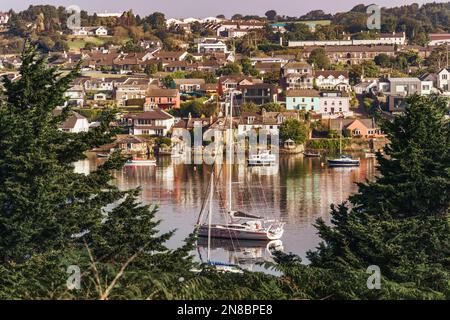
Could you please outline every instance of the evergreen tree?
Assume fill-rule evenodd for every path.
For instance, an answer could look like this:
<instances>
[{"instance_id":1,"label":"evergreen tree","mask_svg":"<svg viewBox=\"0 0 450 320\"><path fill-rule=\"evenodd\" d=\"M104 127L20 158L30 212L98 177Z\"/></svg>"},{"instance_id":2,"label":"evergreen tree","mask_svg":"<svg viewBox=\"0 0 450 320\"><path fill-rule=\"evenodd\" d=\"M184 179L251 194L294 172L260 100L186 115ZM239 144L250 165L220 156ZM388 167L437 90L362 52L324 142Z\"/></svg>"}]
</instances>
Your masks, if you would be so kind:
<instances>
[{"instance_id":1,"label":"evergreen tree","mask_svg":"<svg viewBox=\"0 0 450 320\"><path fill-rule=\"evenodd\" d=\"M446 100L437 96L427 97L415 95L410 98L404 115L398 116L391 122L385 121L383 127L390 143L386 146L384 155L378 153L379 175L374 181L359 184L359 192L350 198L350 205L345 203L332 208L332 226L327 225L321 218L316 222L322 241L317 250L308 254L311 265L307 267L301 264L297 256L281 256L279 268L296 284L303 285L303 289L313 297L318 298L326 297L351 299L358 298L416 298L420 299L437 298L450 298L450 234L449 219L450 197L450 122L445 117L448 109ZM381 290L369 290L366 285L368 275L366 271L369 266L378 266L382 274Z\"/></svg>"},{"instance_id":2,"label":"evergreen tree","mask_svg":"<svg viewBox=\"0 0 450 320\"><path fill-rule=\"evenodd\" d=\"M117 152L96 170L87 175L74 172L74 162L85 158L84 153L92 148L112 142L116 132L109 125L115 118L114 113L104 113L100 126L85 133L70 133L59 130L59 126L73 112L67 107L56 114L55 108L64 104L64 94L78 73L77 69L64 76L56 68L48 68L45 57L39 55L34 48L27 45L22 57L21 78L13 82L4 77L3 84L5 89L0 105L0 299L256 299L287 298L276 277L258 273L222 274L207 266L195 262L190 254L196 239L192 234L184 245L175 250L170 250L164 245L174 232L161 233L158 229L159 221L155 220L156 207L144 205L138 201L139 189L121 191L111 183L113 169L121 169L125 159ZM66 284L77 284L75 273L80 270L80 288L71 290Z\"/></svg>"},{"instance_id":3,"label":"evergreen tree","mask_svg":"<svg viewBox=\"0 0 450 320\"><path fill-rule=\"evenodd\" d=\"M69 297L65 284L67 278L66 269L68 265L77 265L83 274L81 291L75 291L76 296L83 297L108 298L112 294L107 284L120 274L121 290L128 290L127 281L137 271L149 275L158 272L158 264L173 257L163 244L172 233L157 235L158 222L153 218L157 208L141 205L137 200L138 190L121 191L110 183L112 170L121 168L125 158L115 153L107 162L89 175L75 173L73 162L85 158L85 152L95 147L111 142L115 133L108 124L114 119L114 113L104 113L101 126L86 133L70 133L59 130L59 126L72 112L67 106L59 116L54 112L55 108L64 104L64 93L78 72L74 71L63 77L56 69L47 67L45 58L28 46L23 54L19 80L12 82L4 78L5 95L0 106L0 231L1 273L0 296L4 298L38 297ZM170 265L164 265L165 270L170 270ZM128 273L123 275L124 266Z\"/></svg>"}]
</instances>

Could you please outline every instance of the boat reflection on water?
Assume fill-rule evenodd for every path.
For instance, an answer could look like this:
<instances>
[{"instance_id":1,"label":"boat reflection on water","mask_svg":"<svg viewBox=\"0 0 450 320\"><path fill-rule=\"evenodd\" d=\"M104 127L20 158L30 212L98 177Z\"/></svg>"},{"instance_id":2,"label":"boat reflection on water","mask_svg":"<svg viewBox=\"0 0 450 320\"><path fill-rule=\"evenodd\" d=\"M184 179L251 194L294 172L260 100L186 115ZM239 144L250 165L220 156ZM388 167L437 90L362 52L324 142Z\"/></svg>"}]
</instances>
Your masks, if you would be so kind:
<instances>
[{"instance_id":1,"label":"boat reflection on water","mask_svg":"<svg viewBox=\"0 0 450 320\"><path fill-rule=\"evenodd\" d=\"M278 175L279 171L279 166L277 165L273 165L269 166L254 166L250 167L250 172L253 174L257 174L263 176L271 176Z\"/></svg>"},{"instance_id":2,"label":"boat reflection on water","mask_svg":"<svg viewBox=\"0 0 450 320\"><path fill-rule=\"evenodd\" d=\"M255 265L266 262L273 261L273 253L277 251L284 251L282 240L264 241L238 240L234 239L227 239L211 238L210 250L217 252L221 251L224 255L223 259L228 259L227 263L231 264L250 271L254 269ZM208 240L207 238L199 237L197 241L197 250L200 261L205 263L207 262Z\"/></svg>"}]
</instances>

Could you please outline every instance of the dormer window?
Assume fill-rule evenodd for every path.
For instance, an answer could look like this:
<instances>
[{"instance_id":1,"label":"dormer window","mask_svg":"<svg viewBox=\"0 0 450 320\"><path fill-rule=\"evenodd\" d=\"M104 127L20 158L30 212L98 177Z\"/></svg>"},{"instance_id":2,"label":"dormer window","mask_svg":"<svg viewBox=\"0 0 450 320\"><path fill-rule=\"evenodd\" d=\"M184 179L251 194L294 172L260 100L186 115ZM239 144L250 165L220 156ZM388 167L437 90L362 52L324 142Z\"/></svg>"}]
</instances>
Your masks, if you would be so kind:
<instances>
[{"instance_id":1,"label":"dormer window","mask_svg":"<svg viewBox=\"0 0 450 320\"><path fill-rule=\"evenodd\" d=\"M255 120L255 117L253 116L249 116L247 120L248 120L248 124L252 124Z\"/></svg>"}]
</instances>

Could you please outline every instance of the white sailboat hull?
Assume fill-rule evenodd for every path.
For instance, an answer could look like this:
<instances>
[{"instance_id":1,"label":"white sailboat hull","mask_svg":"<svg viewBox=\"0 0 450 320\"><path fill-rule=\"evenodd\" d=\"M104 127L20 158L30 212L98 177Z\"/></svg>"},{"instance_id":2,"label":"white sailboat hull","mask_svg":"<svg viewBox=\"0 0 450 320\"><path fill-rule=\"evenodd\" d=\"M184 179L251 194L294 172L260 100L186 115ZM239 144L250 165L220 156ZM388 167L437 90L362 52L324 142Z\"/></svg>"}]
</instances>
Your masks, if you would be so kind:
<instances>
[{"instance_id":1,"label":"white sailboat hull","mask_svg":"<svg viewBox=\"0 0 450 320\"><path fill-rule=\"evenodd\" d=\"M283 233L283 229L277 230L271 230L264 228L257 230L246 228L241 225L225 225L218 224L210 226L210 232L211 238L233 239L242 240L250 240L265 241L278 240L282 237ZM206 224L200 226L198 233L199 237L209 237L209 226Z\"/></svg>"},{"instance_id":2,"label":"white sailboat hull","mask_svg":"<svg viewBox=\"0 0 450 320\"><path fill-rule=\"evenodd\" d=\"M156 160L128 160L125 164L125 166L156 166Z\"/></svg>"}]
</instances>

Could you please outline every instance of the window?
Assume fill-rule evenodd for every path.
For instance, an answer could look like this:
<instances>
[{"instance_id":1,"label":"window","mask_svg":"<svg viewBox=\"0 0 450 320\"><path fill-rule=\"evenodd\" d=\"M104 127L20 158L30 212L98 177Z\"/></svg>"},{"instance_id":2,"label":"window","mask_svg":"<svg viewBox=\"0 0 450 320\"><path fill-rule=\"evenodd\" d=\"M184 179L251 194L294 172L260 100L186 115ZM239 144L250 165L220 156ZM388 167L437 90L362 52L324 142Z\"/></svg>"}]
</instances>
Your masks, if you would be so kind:
<instances>
[{"instance_id":1,"label":"window","mask_svg":"<svg viewBox=\"0 0 450 320\"><path fill-rule=\"evenodd\" d=\"M302 102L304 103L305 102L305 98L302 98Z\"/></svg>"},{"instance_id":2,"label":"window","mask_svg":"<svg viewBox=\"0 0 450 320\"><path fill-rule=\"evenodd\" d=\"M325 99L324 104L326 107L327 105L327 101Z\"/></svg>"},{"instance_id":3,"label":"window","mask_svg":"<svg viewBox=\"0 0 450 320\"><path fill-rule=\"evenodd\" d=\"M443 74L442 76L442 80L447 80L448 79L448 75L447 74Z\"/></svg>"}]
</instances>

